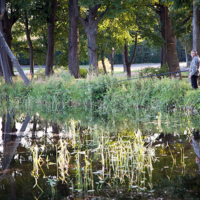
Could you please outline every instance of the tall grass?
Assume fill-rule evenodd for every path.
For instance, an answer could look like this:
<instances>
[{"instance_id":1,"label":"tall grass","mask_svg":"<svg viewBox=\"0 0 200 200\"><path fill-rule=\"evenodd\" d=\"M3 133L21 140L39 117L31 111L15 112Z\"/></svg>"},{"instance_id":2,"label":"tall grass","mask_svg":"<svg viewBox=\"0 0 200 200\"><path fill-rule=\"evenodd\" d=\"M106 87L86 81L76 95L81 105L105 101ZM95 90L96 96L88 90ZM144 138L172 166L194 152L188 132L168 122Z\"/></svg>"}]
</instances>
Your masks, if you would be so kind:
<instances>
[{"instance_id":1,"label":"tall grass","mask_svg":"<svg viewBox=\"0 0 200 200\"><path fill-rule=\"evenodd\" d=\"M192 90L190 84L184 81L180 81L176 79L162 78L163 79L151 78L121 81L123 78L100 75L97 79L96 77L76 80L67 73L63 71L45 80L38 80L32 83L33 87L27 87L20 82L15 82L13 86L2 84L0 88L0 101L3 106L25 107L25 110L35 112L44 111L49 113L54 112L61 112L72 107L80 106L86 109L90 108L99 115L109 115L131 110L136 110L141 107L147 109L155 110L159 111L164 109L177 108L185 105L192 106L199 109L198 100L199 91Z\"/></svg>"}]
</instances>

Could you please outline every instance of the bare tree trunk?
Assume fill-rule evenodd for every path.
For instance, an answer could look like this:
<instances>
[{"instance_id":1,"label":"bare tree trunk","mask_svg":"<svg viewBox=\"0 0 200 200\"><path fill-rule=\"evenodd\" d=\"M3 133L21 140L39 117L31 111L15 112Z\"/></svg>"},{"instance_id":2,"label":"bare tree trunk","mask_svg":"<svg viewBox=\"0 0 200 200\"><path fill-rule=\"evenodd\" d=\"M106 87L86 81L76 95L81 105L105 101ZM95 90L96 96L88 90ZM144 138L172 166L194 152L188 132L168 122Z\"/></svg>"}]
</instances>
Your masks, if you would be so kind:
<instances>
[{"instance_id":1,"label":"bare tree trunk","mask_svg":"<svg viewBox=\"0 0 200 200\"><path fill-rule=\"evenodd\" d=\"M68 62L69 70L70 74L76 78L78 78L80 77L79 70L79 53L78 48L79 40L78 23L78 16L76 16L74 10L75 10L73 0L69 0L69 31L68 48ZM78 1L76 0L77 2L78 4Z\"/></svg>"},{"instance_id":2,"label":"bare tree trunk","mask_svg":"<svg viewBox=\"0 0 200 200\"><path fill-rule=\"evenodd\" d=\"M124 72L127 72L127 69L125 59L125 51L123 51L122 54L123 68Z\"/></svg>"},{"instance_id":3,"label":"bare tree trunk","mask_svg":"<svg viewBox=\"0 0 200 200\"><path fill-rule=\"evenodd\" d=\"M162 36L165 41L165 51L163 51L163 58L167 57L166 58L166 60L169 67L169 72L173 72L180 71L180 68L179 63L176 46L176 39L172 25L170 15L169 10L167 6L161 5L159 3L158 7L160 8L160 11L156 12L160 15L160 19L163 25L162 28L161 32ZM171 77L180 77L178 78L182 79L181 73L179 72L180 73L175 73L171 74ZM163 63L164 65L164 61L163 59Z\"/></svg>"},{"instance_id":4,"label":"bare tree trunk","mask_svg":"<svg viewBox=\"0 0 200 200\"><path fill-rule=\"evenodd\" d=\"M47 54L45 70L45 76L49 76L53 74L53 68L54 52L54 33L55 23L55 19L57 4L57 0L51 0L51 6L52 12L48 18L47 20L48 26L48 39Z\"/></svg>"},{"instance_id":5,"label":"bare tree trunk","mask_svg":"<svg viewBox=\"0 0 200 200\"><path fill-rule=\"evenodd\" d=\"M104 75L105 73L107 76L107 72L104 60L104 51L102 49L101 54L101 59L104 71Z\"/></svg>"},{"instance_id":6,"label":"bare tree trunk","mask_svg":"<svg viewBox=\"0 0 200 200\"><path fill-rule=\"evenodd\" d=\"M30 56L30 74L32 79L34 75L34 64L33 51L33 47L32 42L30 36L30 30L28 28L28 20L27 15L25 10L25 25L26 33L27 41L29 46Z\"/></svg>"}]
</instances>

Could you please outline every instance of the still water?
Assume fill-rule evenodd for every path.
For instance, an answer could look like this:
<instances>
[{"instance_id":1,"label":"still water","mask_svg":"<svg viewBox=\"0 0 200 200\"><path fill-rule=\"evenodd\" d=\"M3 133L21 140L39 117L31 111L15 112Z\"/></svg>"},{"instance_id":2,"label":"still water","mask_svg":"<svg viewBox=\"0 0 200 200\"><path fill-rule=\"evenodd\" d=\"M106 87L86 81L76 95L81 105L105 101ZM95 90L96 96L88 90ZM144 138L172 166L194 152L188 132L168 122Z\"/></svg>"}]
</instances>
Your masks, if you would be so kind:
<instances>
[{"instance_id":1,"label":"still water","mask_svg":"<svg viewBox=\"0 0 200 200\"><path fill-rule=\"evenodd\" d=\"M199 124L195 117L189 117L184 115L173 117L159 113L155 116L146 118L138 116L136 122L132 120L117 122L116 121L99 123L94 122L90 119L84 124L79 120L71 119L61 123L51 120L45 119L38 114L31 116L23 114L17 117L10 113L3 115L1 119L0 148L0 199L6 200L21 199L90 199L200 199L200 162L199 143L198 139L190 139L193 135L192 130L195 126L196 132ZM103 118L97 121L103 121Z\"/></svg>"}]
</instances>

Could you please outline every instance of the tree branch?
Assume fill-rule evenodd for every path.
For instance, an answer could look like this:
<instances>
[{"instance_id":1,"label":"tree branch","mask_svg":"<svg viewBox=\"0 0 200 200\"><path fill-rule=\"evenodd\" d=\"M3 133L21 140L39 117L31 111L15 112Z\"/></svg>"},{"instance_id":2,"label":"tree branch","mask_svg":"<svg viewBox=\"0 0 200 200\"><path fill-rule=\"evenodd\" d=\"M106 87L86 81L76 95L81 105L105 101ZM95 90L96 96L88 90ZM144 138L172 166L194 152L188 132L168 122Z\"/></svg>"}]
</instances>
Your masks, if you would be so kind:
<instances>
[{"instance_id":1,"label":"tree branch","mask_svg":"<svg viewBox=\"0 0 200 200\"><path fill-rule=\"evenodd\" d=\"M101 15L100 15L96 21L98 23L103 17L109 9L108 5L106 9Z\"/></svg>"},{"instance_id":2,"label":"tree branch","mask_svg":"<svg viewBox=\"0 0 200 200\"><path fill-rule=\"evenodd\" d=\"M183 26L185 24L190 20L191 16L190 14L182 23Z\"/></svg>"}]
</instances>

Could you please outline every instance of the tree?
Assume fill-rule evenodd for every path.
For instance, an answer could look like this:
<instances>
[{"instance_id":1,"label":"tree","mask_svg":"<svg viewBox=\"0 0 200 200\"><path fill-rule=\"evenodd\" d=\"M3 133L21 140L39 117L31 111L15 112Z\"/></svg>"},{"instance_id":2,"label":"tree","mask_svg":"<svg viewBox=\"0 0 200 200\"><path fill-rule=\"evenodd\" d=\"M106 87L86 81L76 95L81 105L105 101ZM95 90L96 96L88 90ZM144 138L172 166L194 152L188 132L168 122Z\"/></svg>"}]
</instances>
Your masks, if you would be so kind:
<instances>
[{"instance_id":1,"label":"tree","mask_svg":"<svg viewBox=\"0 0 200 200\"><path fill-rule=\"evenodd\" d=\"M4 35L6 42L8 45L11 50L12 37L12 33L11 30L13 26L17 21L20 17L20 9L23 3L24 2L22 2L18 0L9 0L6 4L6 8L5 13L3 19L3 29ZM14 76L14 74L13 65L11 60L8 56L8 61L10 69L11 74Z\"/></svg>"},{"instance_id":2,"label":"tree","mask_svg":"<svg viewBox=\"0 0 200 200\"><path fill-rule=\"evenodd\" d=\"M193 27L193 49L197 50L198 54L200 51L200 30L199 32L200 28L200 12L199 3L198 5L197 1L193 1L193 25L192 23Z\"/></svg>"},{"instance_id":3,"label":"tree","mask_svg":"<svg viewBox=\"0 0 200 200\"><path fill-rule=\"evenodd\" d=\"M2 24L2 18L5 12L5 1L3 0L1 0L1 11L0 15L1 13L0 20L0 33L1 37L0 38L0 45L1 43L0 50L0 62L3 74L5 81L5 83L9 84L10 82L12 85L12 78L9 65L8 62L7 56L4 47L3 49L3 44L5 41L3 40L5 40L2 34L3 33Z\"/></svg>"},{"instance_id":4,"label":"tree","mask_svg":"<svg viewBox=\"0 0 200 200\"><path fill-rule=\"evenodd\" d=\"M7 63L6 56L8 55L11 60L13 64L17 69L19 73L24 81L26 85L29 85L30 81L29 80L24 73L20 66L18 61L14 55L13 54L11 50L6 42L4 36L3 38L2 29L1 21L2 23L2 18L5 12L5 0L1 0L1 8L0 25L0 41L1 49L0 53L1 55L0 57L2 69L3 69L4 77L6 83L12 83L12 79L10 71L10 69Z\"/></svg>"},{"instance_id":5,"label":"tree","mask_svg":"<svg viewBox=\"0 0 200 200\"><path fill-rule=\"evenodd\" d=\"M127 73L127 77L130 78L131 76L131 71L130 67L131 69L131 64L132 64L134 59L136 55L137 43L137 41L138 35L136 30L135 34L135 38L134 51L132 55L131 59L129 62L128 55L128 46L126 38L125 41L124 50L125 58L125 62ZM136 14L136 27L138 24L138 14Z\"/></svg>"},{"instance_id":6,"label":"tree","mask_svg":"<svg viewBox=\"0 0 200 200\"><path fill-rule=\"evenodd\" d=\"M27 40L29 48L30 54L30 74L32 78L34 74L34 58L33 51L33 47L31 39L30 34L31 29L29 29L28 17L27 16L27 12L26 9L24 13L25 19L25 27Z\"/></svg>"},{"instance_id":7,"label":"tree","mask_svg":"<svg viewBox=\"0 0 200 200\"><path fill-rule=\"evenodd\" d=\"M192 48L196 49L197 47L198 41L196 41L196 39L192 42L192 40L198 36L198 30L197 32L198 27L196 27L198 19L194 19L194 16L197 16L193 14L193 7L195 7L195 5L193 5L191 1L187 0L176 0L173 3L172 7L171 5L171 14L172 22L174 29L175 34L177 38L178 38L182 45L185 49L185 57L187 65L188 67L188 54L192 49ZM194 36L192 39L192 31ZM192 24L192 17L193 18L193 26ZM195 44L194 48L192 44L192 43Z\"/></svg>"},{"instance_id":8,"label":"tree","mask_svg":"<svg viewBox=\"0 0 200 200\"><path fill-rule=\"evenodd\" d=\"M78 50L79 52L78 45L78 39L79 35L78 30L78 17L76 16L74 10L75 12L74 2L73 0L69 0L69 31L68 48L68 62L69 70L70 74L77 78L80 76L79 71L79 65ZM76 4L79 2L76 0Z\"/></svg>"},{"instance_id":9,"label":"tree","mask_svg":"<svg viewBox=\"0 0 200 200\"><path fill-rule=\"evenodd\" d=\"M161 3L161 0L160 0L158 5L157 3L155 4L156 8L156 13L159 14L160 18L161 23L162 21L161 34L162 36L165 41L164 51L162 51L162 54L161 63L164 64L167 62L169 68L169 72L175 72L180 70L179 62L177 53L176 44L176 40L173 27L172 24L169 11L169 7ZM174 73L170 75L176 78L177 74L175 73ZM179 78L182 79L180 71L178 75Z\"/></svg>"},{"instance_id":10,"label":"tree","mask_svg":"<svg viewBox=\"0 0 200 200\"><path fill-rule=\"evenodd\" d=\"M96 1L92 2L91 0L89 3L89 11L87 15L85 12L86 17L85 18L81 17L78 10L78 6L76 0L74 0L75 10L76 15L84 28L86 35L87 35L88 43L87 48L88 46L89 62L89 71L91 75L92 71L94 74L98 75L98 70L97 51L97 47L96 38L98 31L98 24L99 22L103 17L107 11L108 9L108 5L106 8L98 17L98 10L103 7L102 6L100 2Z\"/></svg>"},{"instance_id":11,"label":"tree","mask_svg":"<svg viewBox=\"0 0 200 200\"><path fill-rule=\"evenodd\" d=\"M50 76L48 75L53 74L53 68L54 52L54 33L55 23L55 19L57 4L57 0L51 0L50 3L51 12L49 13L47 18L48 28L48 39L47 54L46 61L45 72L45 76ZM49 4L48 2L47 5Z\"/></svg>"}]
</instances>

